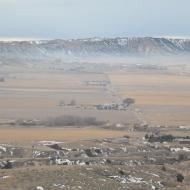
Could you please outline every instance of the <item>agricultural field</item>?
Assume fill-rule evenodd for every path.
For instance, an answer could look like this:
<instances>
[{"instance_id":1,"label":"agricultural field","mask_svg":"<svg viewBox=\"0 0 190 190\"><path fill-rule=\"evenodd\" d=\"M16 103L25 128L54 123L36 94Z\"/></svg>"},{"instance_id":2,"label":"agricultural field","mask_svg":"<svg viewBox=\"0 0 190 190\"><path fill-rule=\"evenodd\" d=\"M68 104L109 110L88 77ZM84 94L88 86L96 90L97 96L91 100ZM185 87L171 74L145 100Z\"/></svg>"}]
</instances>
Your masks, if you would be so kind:
<instances>
[{"instance_id":1,"label":"agricultural field","mask_svg":"<svg viewBox=\"0 0 190 190\"><path fill-rule=\"evenodd\" d=\"M112 83L115 88L118 92L121 97L133 97L136 103L136 107L142 112L141 114L145 120L154 124L167 125L189 125L190 123L189 113L190 113L190 75L167 74L149 73L144 74L140 73L125 73L120 73L122 74L114 73L110 73L109 76Z\"/></svg>"},{"instance_id":2,"label":"agricultural field","mask_svg":"<svg viewBox=\"0 0 190 190\"><path fill-rule=\"evenodd\" d=\"M110 120L116 122L120 121L127 122L132 122L136 120L135 114L130 111L125 112L127 113L112 110L103 114L101 111L94 110L93 108L89 109L87 107L98 104L110 103L116 99L109 90L108 87L91 85L86 85L84 82L89 80L94 81L99 80L97 81L107 80L106 75L93 73L92 74L86 73L74 73L69 74L58 72L47 73L40 72L38 73L12 73L7 77L5 82L0 83L0 111L1 119L11 119L26 118L31 119L35 118L38 119L47 117L63 115L91 116L96 117L101 120ZM73 99L79 107L78 109L74 108L62 107L59 106L60 102L62 101L67 104L71 102ZM85 109L80 109L81 105L87 108Z\"/></svg>"},{"instance_id":3,"label":"agricultural field","mask_svg":"<svg viewBox=\"0 0 190 190\"><path fill-rule=\"evenodd\" d=\"M190 175L189 171L190 147L189 117L190 109L190 79L188 74L179 74L177 66L169 71L167 70L162 71L159 67L147 66L143 68L129 64L122 69L124 63L119 63L110 66L105 70L93 72L86 67L86 71L76 71L67 72L60 70L50 70L21 68L16 70L8 68L0 73L4 76L0 83L0 190L23 190L92 189L101 189L157 190L188 190ZM101 105L99 110L97 105Z\"/></svg>"}]
</instances>

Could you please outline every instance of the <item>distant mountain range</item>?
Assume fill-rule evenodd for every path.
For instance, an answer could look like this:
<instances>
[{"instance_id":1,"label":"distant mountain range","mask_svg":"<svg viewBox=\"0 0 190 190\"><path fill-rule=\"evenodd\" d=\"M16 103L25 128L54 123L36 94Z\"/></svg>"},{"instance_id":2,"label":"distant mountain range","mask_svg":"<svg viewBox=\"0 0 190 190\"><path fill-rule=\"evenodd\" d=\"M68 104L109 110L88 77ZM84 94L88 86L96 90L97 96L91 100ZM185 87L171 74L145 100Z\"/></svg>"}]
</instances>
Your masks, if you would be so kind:
<instances>
[{"instance_id":1,"label":"distant mountain range","mask_svg":"<svg viewBox=\"0 0 190 190\"><path fill-rule=\"evenodd\" d=\"M97 56L97 57L106 56L149 56L160 55L164 56L171 55L190 55L190 39L179 39L159 38L143 37L141 38L93 38L81 39L65 40L59 39L55 40L21 41L7 41L9 42L1 41L0 44L0 59L28 59L26 60L35 59L53 59L58 58L62 59L79 58L85 58Z\"/></svg>"}]
</instances>

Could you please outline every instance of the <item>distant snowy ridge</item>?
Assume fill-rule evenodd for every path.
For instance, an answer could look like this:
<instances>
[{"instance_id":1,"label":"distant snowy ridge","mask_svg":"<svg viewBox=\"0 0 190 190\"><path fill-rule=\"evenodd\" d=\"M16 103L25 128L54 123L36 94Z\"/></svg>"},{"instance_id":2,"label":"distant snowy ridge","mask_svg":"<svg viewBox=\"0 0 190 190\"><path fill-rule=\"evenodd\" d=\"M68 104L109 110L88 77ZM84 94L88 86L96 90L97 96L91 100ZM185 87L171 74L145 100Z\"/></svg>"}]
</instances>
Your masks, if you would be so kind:
<instances>
[{"instance_id":1,"label":"distant snowy ridge","mask_svg":"<svg viewBox=\"0 0 190 190\"><path fill-rule=\"evenodd\" d=\"M94 38L78 39L64 40L60 39L52 40L42 40L20 41L0 41L0 59L7 58L12 59L16 58L21 59L35 59L58 58L80 58L98 56L129 56L133 55L137 56L158 55L190 55L190 39L183 39L161 38L144 37L140 38Z\"/></svg>"}]
</instances>

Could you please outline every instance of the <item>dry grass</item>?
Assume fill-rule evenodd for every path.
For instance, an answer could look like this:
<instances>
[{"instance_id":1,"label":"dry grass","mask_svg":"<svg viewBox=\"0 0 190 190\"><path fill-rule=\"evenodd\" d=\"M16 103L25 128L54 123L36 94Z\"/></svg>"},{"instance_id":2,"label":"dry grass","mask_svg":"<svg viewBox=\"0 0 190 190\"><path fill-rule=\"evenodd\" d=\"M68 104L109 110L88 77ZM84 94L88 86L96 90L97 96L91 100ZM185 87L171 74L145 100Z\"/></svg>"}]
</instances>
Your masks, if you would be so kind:
<instances>
[{"instance_id":1,"label":"dry grass","mask_svg":"<svg viewBox=\"0 0 190 190\"><path fill-rule=\"evenodd\" d=\"M135 98L137 106L138 105L183 105L190 106L190 77L186 76L175 75L157 74L131 74L125 73L127 74L113 74L109 75L112 82L114 86L120 90L120 92L121 96L126 97L131 97Z\"/></svg>"},{"instance_id":2,"label":"dry grass","mask_svg":"<svg viewBox=\"0 0 190 190\"><path fill-rule=\"evenodd\" d=\"M124 91L122 94L127 97L132 97L136 100L136 104L139 105L163 105L186 106L190 106L190 92L177 92L159 91L152 91L154 92L148 91L140 91L132 92Z\"/></svg>"},{"instance_id":3,"label":"dry grass","mask_svg":"<svg viewBox=\"0 0 190 190\"><path fill-rule=\"evenodd\" d=\"M140 84L145 85L143 84L158 85L164 85L168 84L179 85L189 85L190 79L190 77L188 76L179 75L163 74L146 74L138 73L140 74L134 73L110 73L109 76L112 82L116 85L118 84L119 85L125 84L136 85Z\"/></svg>"},{"instance_id":4,"label":"dry grass","mask_svg":"<svg viewBox=\"0 0 190 190\"><path fill-rule=\"evenodd\" d=\"M144 114L145 120L149 121L155 124L169 124L186 125L190 124L189 112L190 104L190 76L185 76L174 74L154 74L148 73L150 74L134 73L110 73L109 75L110 79L114 86L118 90L118 94L123 98L128 97L134 98L137 106L141 108ZM146 106L152 107L152 109L145 109Z\"/></svg>"},{"instance_id":5,"label":"dry grass","mask_svg":"<svg viewBox=\"0 0 190 190\"><path fill-rule=\"evenodd\" d=\"M106 138L115 137L119 137L124 135L124 132L120 131L107 130L95 129L79 129L71 128L73 129L55 128L9 128L3 127L5 128L0 128L0 137L1 141L11 142L12 141L25 141L46 140L63 140L61 141L68 140L72 140L89 139Z\"/></svg>"},{"instance_id":6,"label":"dry grass","mask_svg":"<svg viewBox=\"0 0 190 190\"><path fill-rule=\"evenodd\" d=\"M104 91L102 87L94 86L88 86L84 85L84 81L91 80L105 80L105 74L91 74L93 75L85 74L76 74L56 73L52 72L51 74L47 72L42 72L40 73L18 73L6 79L6 81L0 84L0 90L2 93L0 96L0 109L7 108L54 108L58 105L60 100L64 100L67 104L72 99L76 99L78 103L91 104L96 104L101 103L106 101ZM111 101L110 98L107 97L108 101Z\"/></svg>"}]
</instances>

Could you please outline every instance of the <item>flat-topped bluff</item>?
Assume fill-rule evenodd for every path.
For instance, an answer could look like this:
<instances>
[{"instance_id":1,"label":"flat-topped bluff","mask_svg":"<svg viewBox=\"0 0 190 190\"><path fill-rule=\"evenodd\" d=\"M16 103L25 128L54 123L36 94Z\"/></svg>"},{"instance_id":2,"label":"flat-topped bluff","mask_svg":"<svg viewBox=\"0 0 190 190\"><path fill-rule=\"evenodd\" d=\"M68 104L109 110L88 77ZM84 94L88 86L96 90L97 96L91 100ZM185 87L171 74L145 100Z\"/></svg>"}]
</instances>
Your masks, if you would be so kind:
<instances>
[{"instance_id":1,"label":"flat-topped bluff","mask_svg":"<svg viewBox=\"0 0 190 190\"><path fill-rule=\"evenodd\" d=\"M0 41L0 58L9 58L32 59L58 58L81 58L97 56L133 56L164 55L190 55L190 39L180 39L162 38L143 37L139 38L97 38L75 39L67 40L59 39L53 40L19 41Z\"/></svg>"}]
</instances>

